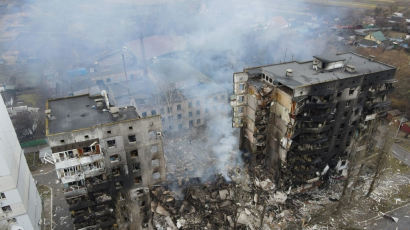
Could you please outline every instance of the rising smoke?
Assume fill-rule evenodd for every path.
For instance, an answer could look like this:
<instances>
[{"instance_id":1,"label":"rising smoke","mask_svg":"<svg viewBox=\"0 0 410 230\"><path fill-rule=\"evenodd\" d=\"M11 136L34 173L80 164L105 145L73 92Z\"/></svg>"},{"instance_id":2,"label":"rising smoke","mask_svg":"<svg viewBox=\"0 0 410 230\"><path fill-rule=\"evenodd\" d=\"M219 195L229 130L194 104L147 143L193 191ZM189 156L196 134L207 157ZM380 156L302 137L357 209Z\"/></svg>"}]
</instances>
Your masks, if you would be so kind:
<instances>
[{"instance_id":1,"label":"rising smoke","mask_svg":"<svg viewBox=\"0 0 410 230\"><path fill-rule=\"evenodd\" d=\"M90 65L100 56L113 50L119 50L130 41L152 36L175 36L182 37L181 44L173 44L185 48L171 56L195 67L215 80L218 84L198 85L198 92L203 101L207 100L208 92L221 88L232 91L232 74L247 66L262 65L276 62L310 58L314 54L321 53L327 42L318 37L317 31L302 21L313 16L308 7L303 1L269 0L202 0L189 1L185 0L154 1L146 0L93 0L81 1L41 0L33 1L25 0L15 4L11 9L1 9L6 13L20 14L21 33L12 41L1 45L1 51L18 50L21 58L33 58L56 69L62 75L69 69ZM231 117L227 100L223 103L217 102L208 105L211 109L206 134L207 138L197 144L209 148L208 153L217 159L213 168L195 167L195 176L205 178L214 173L220 173L228 179L228 169L241 163L236 132L231 126ZM3 26L8 25L10 17L2 16L0 21ZM144 62L137 59L137 63ZM152 60L145 60L148 64Z\"/></svg>"},{"instance_id":2,"label":"rising smoke","mask_svg":"<svg viewBox=\"0 0 410 230\"><path fill-rule=\"evenodd\" d=\"M308 6L303 1L265 0L248 1L244 0L203 0L189 1L185 0L153 1L141 0L137 1L125 0L51 1L45 0L32 1L26 0L9 9L2 9L7 13L14 12L20 19L15 26L23 27L15 40L5 44L4 50L19 50L22 56L34 57L52 64L69 68L94 62L96 56L108 51L120 49L129 41L155 35L171 35L182 36L188 55L184 55L188 62L203 68L212 68L215 75L229 82L233 70L239 71L245 66L266 64L276 61L310 58L312 54L320 53L326 45L322 38L316 45L312 43L318 32L303 23L303 19L313 17ZM10 16L5 16L0 19L4 26L10 25ZM230 68L226 77L223 70Z\"/></svg>"}]
</instances>

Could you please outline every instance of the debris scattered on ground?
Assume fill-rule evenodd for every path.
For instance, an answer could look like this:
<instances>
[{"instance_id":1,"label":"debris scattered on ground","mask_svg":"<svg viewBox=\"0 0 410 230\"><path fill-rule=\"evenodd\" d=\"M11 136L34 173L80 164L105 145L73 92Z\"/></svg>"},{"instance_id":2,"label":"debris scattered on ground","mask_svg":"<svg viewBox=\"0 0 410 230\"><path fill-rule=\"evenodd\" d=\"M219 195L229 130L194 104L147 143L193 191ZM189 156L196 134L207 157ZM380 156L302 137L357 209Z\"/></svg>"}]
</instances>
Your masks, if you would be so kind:
<instances>
[{"instance_id":1,"label":"debris scattered on ground","mask_svg":"<svg viewBox=\"0 0 410 230\"><path fill-rule=\"evenodd\" d=\"M395 217L385 214L383 214L383 216L384 218L392 221L396 223L399 221L399 218Z\"/></svg>"}]
</instances>

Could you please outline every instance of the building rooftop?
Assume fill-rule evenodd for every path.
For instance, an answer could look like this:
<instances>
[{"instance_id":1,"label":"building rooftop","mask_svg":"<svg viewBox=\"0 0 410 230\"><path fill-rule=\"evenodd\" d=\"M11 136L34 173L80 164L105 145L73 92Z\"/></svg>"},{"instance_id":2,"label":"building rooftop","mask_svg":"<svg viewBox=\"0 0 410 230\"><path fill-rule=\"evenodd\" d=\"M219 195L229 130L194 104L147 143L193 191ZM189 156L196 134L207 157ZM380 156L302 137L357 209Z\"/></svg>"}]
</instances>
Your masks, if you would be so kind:
<instances>
[{"instance_id":1,"label":"building rooftop","mask_svg":"<svg viewBox=\"0 0 410 230\"><path fill-rule=\"evenodd\" d=\"M63 132L67 132L79 129L91 127L97 125L110 123L123 120L133 119L139 117L134 107L127 107L119 108L118 113L118 117L114 116L104 104L104 108L97 108L97 103L94 99L100 100L104 98L99 95L95 96L91 96L88 94L54 99L49 100L47 109L50 110L50 114L46 120L47 134L54 134Z\"/></svg>"},{"instance_id":2,"label":"building rooftop","mask_svg":"<svg viewBox=\"0 0 410 230\"><path fill-rule=\"evenodd\" d=\"M328 62L326 63L333 62L342 61L346 60L342 57L337 55L318 55L316 56L312 56L315 58L323 62Z\"/></svg>"},{"instance_id":3,"label":"building rooftop","mask_svg":"<svg viewBox=\"0 0 410 230\"><path fill-rule=\"evenodd\" d=\"M270 65L250 68L243 70L251 75L262 73L271 78L276 82L293 89L310 85L344 79L371 73L395 69L395 67L364 57L354 53L346 53L342 54L337 54L332 60L344 60L345 65L354 66L356 71L353 73L345 71L345 68L341 68L329 71L317 71L313 69L313 61L303 62L292 62ZM286 76L286 71L290 69L292 70L292 76Z\"/></svg>"},{"instance_id":4,"label":"building rooftop","mask_svg":"<svg viewBox=\"0 0 410 230\"><path fill-rule=\"evenodd\" d=\"M386 40L387 40L384 35L381 31L379 31L371 33L375 39L382 42Z\"/></svg>"}]
</instances>

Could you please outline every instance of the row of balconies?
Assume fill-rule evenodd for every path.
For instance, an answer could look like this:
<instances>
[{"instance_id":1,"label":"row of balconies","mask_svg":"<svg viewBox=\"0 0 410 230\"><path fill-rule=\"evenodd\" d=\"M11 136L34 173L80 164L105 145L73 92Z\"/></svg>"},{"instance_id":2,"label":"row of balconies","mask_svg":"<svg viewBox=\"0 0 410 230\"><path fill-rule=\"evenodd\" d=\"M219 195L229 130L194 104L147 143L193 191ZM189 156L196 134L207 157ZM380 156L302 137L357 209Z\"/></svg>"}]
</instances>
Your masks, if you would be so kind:
<instances>
[{"instance_id":1,"label":"row of balconies","mask_svg":"<svg viewBox=\"0 0 410 230\"><path fill-rule=\"evenodd\" d=\"M112 218L108 218L106 219L102 219L105 220L98 223L101 228L104 229L112 229L114 224L116 223L116 220Z\"/></svg>"},{"instance_id":2,"label":"row of balconies","mask_svg":"<svg viewBox=\"0 0 410 230\"><path fill-rule=\"evenodd\" d=\"M55 163L66 161L72 159L78 159L78 158L90 156L94 155L98 154L97 155L101 153L99 144L93 144L95 145L85 147L83 148L73 149L55 153L52 154L53 158Z\"/></svg>"},{"instance_id":3,"label":"row of balconies","mask_svg":"<svg viewBox=\"0 0 410 230\"><path fill-rule=\"evenodd\" d=\"M107 205L102 205L96 204L93 202L88 206L81 205L77 205L75 210L71 210L71 215L74 220L74 224L84 222L92 223L90 224L93 225L96 223L97 218L101 218L103 216L112 215L112 212L109 210L114 208L113 202ZM70 206L70 210L73 206Z\"/></svg>"},{"instance_id":4,"label":"row of balconies","mask_svg":"<svg viewBox=\"0 0 410 230\"><path fill-rule=\"evenodd\" d=\"M303 112L308 112L312 110L322 110L329 109L335 107L336 103L335 101L323 102L309 102L303 101L298 103L295 109L294 114L297 115L301 114Z\"/></svg>"},{"instance_id":5,"label":"row of balconies","mask_svg":"<svg viewBox=\"0 0 410 230\"><path fill-rule=\"evenodd\" d=\"M87 189L86 187L74 186L70 186L69 188L65 188L64 191L64 196L67 198L79 196L86 195L87 193Z\"/></svg>"},{"instance_id":6,"label":"row of balconies","mask_svg":"<svg viewBox=\"0 0 410 230\"><path fill-rule=\"evenodd\" d=\"M301 154L321 154L327 152L329 148L329 143L323 143L319 144L315 143L316 144L310 144L298 145L292 150L294 151L296 155Z\"/></svg>"},{"instance_id":7,"label":"row of balconies","mask_svg":"<svg viewBox=\"0 0 410 230\"><path fill-rule=\"evenodd\" d=\"M314 114L308 113L304 113L306 114L300 114L296 116L296 120L305 121L313 121L317 122L321 121L330 120L334 119L335 115L334 113L318 113Z\"/></svg>"},{"instance_id":8,"label":"row of balconies","mask_svg":"<svg viewBox=\"0 0 410 230\"><path fill-rule=\"evenodd\" d=\"M105 172L104 168L95 168L88 170L84 171L85 178L93 177L103 174Z\"/></svg>"},{"instance_id":9,"label":"row of balconies","mask_svg":"<svg viewBox=\"0 0 410 230\"><path fill-rule=\"evenodd\" d=\"M329 140L328 133L324 133L323 135L303 135L299 136L295 142L299 144L319 144L325 142L326 142Z\"/></svg>"},{"instance_id":10,"label":"row of balconies","mask_svg":"<svg viewBox=\"0 0 410 230\"><path fill-rule=\"evenodd\" d=\"M294 130L293 133L292 138L294 138L300 134L305 133L311 133L313 134L318 133L322 133L327 131L334 127L335 121L333 120L329 121L325 121L324 123L310 122L297 122L293 130Z\"/></svg>"},{"instance_id":11,"label":"row of balconies","mask_svg":"<svg viewBox=\"0 0 410 230\"><path fill-rule=\"evenodd\" d=\"M93 205L95 205L95 203L89 200L84 200L82 199L77 202L73 204L70 204L69 206L69 210L72 211L77 211L81 209L87 208Z\"/></svg>"},{"instance_id":12,"label":"row of balconies","mask_svg":"<svg viewBox=\"0 0 410 230\"><path fill-rule=\"evenodd\" d=\"M368 113L373 113L386 112L389 108L391 104L391 102L389 101L375 102L367 101L365 104L365 109L366 109L371 112Z\"/></svg>"},{"instance_id":13,"label":"row of balconies","mask_svg":"<svg viewBox=\"0 0 410 230\"><path fill-rule=\"evenodd\" d=\"M79 173L74 173L76 174L69 175L65 175L61 177L61 181L63 184L67 184L72 182L84 180L85 179L84 175Z\"/></svg>"},{"instance_id":14,"label":"row of balconies","mask_svg":"<svg viewBox=\"0 0 410 230\"><path fill-rule=\"evenodd\" d=\"M308 123L303 123L301 127L299 129L303 130L302 131L302 133L321 133L327 131L334 126L335 122L333 119L332 121L321 123L317 123L311 122L315 125L311 125Z\"/></svg>"},{"instance_id":15,"label":"row of balconies","mask_svg":"<svg viewBox=\"0 0 410 230\"><path fill-rule=\"evenodd\" d=\"M94 192L107 190L109 187L111 183L111 181L109 180L105 180L103 181L99 181L92 184L87 184L87 188L89 192Z\"/></svg>"},{"instance_id":16,"label":"row of balconies","mask_svg":"<svg viewBox=\"0 0 410 230\"><path fill-rule=\"evenodd\" d=\"M304 107L305 111L307 109L325 109L333 107L335 104L335 102L333 101L331 102L309 102L305 103Z\"/></svg>"},{"instance_id":17,"label":"row of balconies","mask_svg":"<svg viewBox=\"0 0 410 230\"><path fill-rule=\"evenodd\" d=\"M384 89L372 91L368 91L367 96L369 98L373 99L377 97L382 96L386 94L389 94L393 92L394 88L386 88Z\"/></svg>"}]
</instances>

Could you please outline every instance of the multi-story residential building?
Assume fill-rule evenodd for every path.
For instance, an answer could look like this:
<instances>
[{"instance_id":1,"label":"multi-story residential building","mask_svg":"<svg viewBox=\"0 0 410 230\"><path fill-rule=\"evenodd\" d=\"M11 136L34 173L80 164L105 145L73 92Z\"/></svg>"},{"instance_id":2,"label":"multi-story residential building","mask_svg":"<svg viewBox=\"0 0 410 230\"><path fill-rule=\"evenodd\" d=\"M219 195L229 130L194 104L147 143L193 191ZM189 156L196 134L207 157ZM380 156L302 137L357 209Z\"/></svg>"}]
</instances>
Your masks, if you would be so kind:
<instances>
[{"instance_id":1,"label":"multi-story residential building","mask_svg":"<svg viewBox=\"0 0 410 230\"><path fill-rule=\"evenodd\" d=\"M107 84L110 95L114 95L113 100L116 104L123 105L132 105L136 107L138 112L142 117L158 115L159 113L162 117L162 123L165 130L171 132L203 126L208 118L213 114L213 111L218 110L226 113L224 106L228 100L228 91L223 87L214 82L208 77L189 65L181 61L177 61L167 58L160 58L149 66L148 76L133 76L132 80Z\"/></svg>"},{"instance_id":2,"label":"multi-story residential building","mask_svg":"<svg viewBox=\"0 0 410 230\"><path fill-rule=\"evenodd\" d=\"M351 53L329 56L315 56L313 61L303 62L292 62L249 68L233 75L234 87L234 94L230 100L234 110L233 119L233 126L241 128L241 147L254 154L255 158L264 160L271 170L279 185L303 184L316 181L327 174L329 168L335 167L339 161L352 151L352 144L358 133L367 132L371 123L384 116L389 104L386 96L393 90L395 67L376 61L371 57L366 57Z\"/></svg>"},{"instance_id":3,"label":"multi-story residential building","mask_svg":"<svg viewBox=\"0 0 410 230\"><path fill-rule=\"evenodd\" d=\"M0 213L0 229L11 229L34 230L40 229L42 209L42 202L37 190L35 182L28 167L23 151L21 148L4 103L0 96L0 204L1 208Z\"/></svg>"},{"instance_id":4,"label":"multi-story residential building","mask_svg":"<svg viewBox=\"0 0 410 230\"><path fill-rule=\"evenodd\" d=\"M144 189L165 180L165 163L162 143L161 120L159 115L154 116L140 117L134 107L114 107L106 92L97 95L82 95L48 100L46 114L46 132L53 156L49 156L49 160L55 163L56 172L64 188L65 196L70 208L76 229L112 229L116 227L118 222L124 223L116 218L117 205L129 193L130 189ZM151 227L150 218L145 218L144 213L150 217L150 212L142 212L132 222L143 229ZM150 204L145 202L145 206Z\"/></svg>"}]
</instances>

